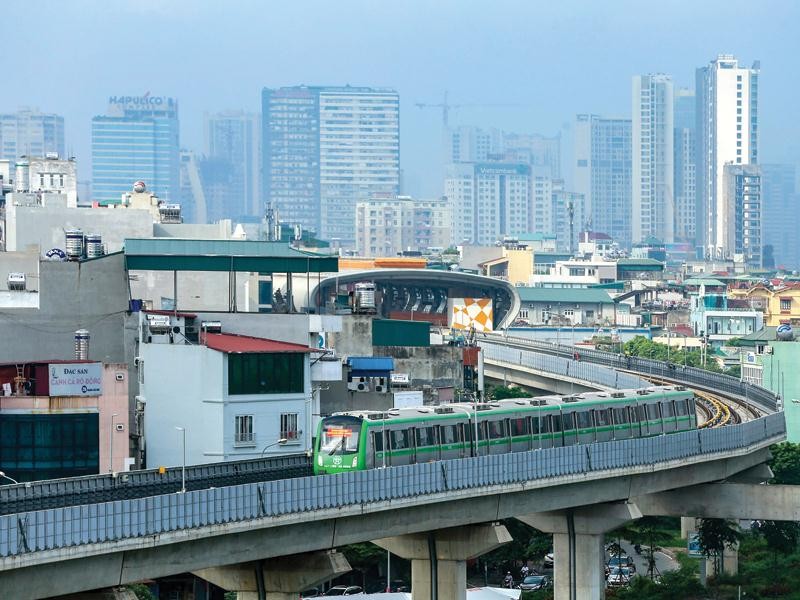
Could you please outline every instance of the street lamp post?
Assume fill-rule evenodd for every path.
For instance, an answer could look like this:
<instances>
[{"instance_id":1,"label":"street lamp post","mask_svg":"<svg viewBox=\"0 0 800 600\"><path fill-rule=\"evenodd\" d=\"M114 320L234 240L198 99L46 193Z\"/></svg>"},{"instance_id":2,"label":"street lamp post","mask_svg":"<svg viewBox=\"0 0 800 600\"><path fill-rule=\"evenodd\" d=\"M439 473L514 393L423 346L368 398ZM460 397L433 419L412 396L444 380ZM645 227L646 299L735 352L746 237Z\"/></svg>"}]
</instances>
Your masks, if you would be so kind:
<instances>
[{"instance_id":1,"label":"street lamp post","mask_svg":"<svg viewBox=\"0 0 800 600\"><path fill-rule=\"evenodd\" d=\"M261 453L261 457L263 457L266 450L274 446L286 444L289 440L286 438L281 438L276 441L267 445L262 449Z\"/></svg>"},{"instance_id":2,"label":"street lamp post","mask_svg":"<svg viewBox=\"0 0 800 600\"><path fill-rule=\"evenodd\" d=\"M115 424L115 418L120 415L118 413L114 413L111 417L111 426L109 440L109 472L113 474L114 473L113 464L113 455Z\"/></svg>"},{"instance_id":3,"label":"street lamp post","mask_svg":"<svg viewBox=\"0 0 800 600\"><path fill-rule=\"evenodd\" d=\"M186 491L185 466L186 468L186 429L183 427L179 427L177 426L174 428L182 433L182 461L181 480L182 484L181 489L181 493L185 493Z\"/></svg>"},{"instance_id":4,"label":"street lamp post","mask_svg":"<svg viewBox=\"0 0 800 600\"><path fill-rule=\"evenodd\" d=\"M2 471L0 471L0 478L6 479L10 481L15 484L16 484L20 483L16 480L12 478L7 475Z\"/></svg>"}]
</instances>

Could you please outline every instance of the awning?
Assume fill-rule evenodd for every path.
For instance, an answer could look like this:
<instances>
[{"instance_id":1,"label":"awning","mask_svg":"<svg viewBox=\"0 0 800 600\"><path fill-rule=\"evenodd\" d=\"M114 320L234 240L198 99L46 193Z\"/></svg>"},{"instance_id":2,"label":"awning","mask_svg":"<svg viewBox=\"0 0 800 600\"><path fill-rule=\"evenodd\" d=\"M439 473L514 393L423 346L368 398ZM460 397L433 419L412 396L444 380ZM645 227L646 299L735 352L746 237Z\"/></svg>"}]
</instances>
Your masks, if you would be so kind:
<instances>
[{"instance_id":1,"label":"awning","mask_svg":"<svg viewBox=\"0 0 800 600\"><path fill-rule=\"evenodd\" d=\"M394 365L393 358L389 357L349 357L347 363L351 370L351 376L362 377L389 377L390 373L394 370Z\"/></svg>"}]
</instances>

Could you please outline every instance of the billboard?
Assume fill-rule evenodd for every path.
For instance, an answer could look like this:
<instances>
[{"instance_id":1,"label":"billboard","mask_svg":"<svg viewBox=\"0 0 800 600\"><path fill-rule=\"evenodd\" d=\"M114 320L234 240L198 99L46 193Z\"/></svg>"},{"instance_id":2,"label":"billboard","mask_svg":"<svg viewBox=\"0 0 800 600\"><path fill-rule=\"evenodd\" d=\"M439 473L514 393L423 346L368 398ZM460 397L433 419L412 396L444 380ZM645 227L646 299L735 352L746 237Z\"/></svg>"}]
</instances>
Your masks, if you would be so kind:
<instances>
[{"instance_id":1,"label":"billboard","mask_svg":"<svg viewBox=\"0 0 800 600\"><path fill-rule=\"evenodd\" d=\"M488 332L493 331L493 311L492 300L489 298L453 298L448 301L449 305L449 324L452 329L459 329L468 330L473 328L478 332Z\"/></svg>"},{"instance_id":2,"label":"billboard","mask_svg":"<svg viewBox=\"0 0 800 600\"><path fill-rule=\"evenodd\" d=\"M102 395L102 363L59 363L49 365L49 390L50 396L97 396Z\"/></svg>"}]
</instances>

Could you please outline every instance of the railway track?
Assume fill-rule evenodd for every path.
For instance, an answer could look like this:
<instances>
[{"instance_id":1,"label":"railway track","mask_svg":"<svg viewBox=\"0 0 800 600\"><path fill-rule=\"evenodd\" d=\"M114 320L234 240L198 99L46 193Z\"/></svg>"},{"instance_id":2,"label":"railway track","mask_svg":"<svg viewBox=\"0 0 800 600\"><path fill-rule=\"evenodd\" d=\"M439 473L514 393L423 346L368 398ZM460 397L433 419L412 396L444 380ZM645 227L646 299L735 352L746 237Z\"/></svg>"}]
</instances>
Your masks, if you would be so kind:
<instances>
[{"instance_id":1,"label":"railway track","mask_svg":"<svg viewBox=\"0 0 800 600\"><path fill-rule=\"evenodd\" d=\"M716 394L703 389L691 388L697 399L696 405L705 420L698 424L698 428L705 428L720 427L732 424L738 424L762 416L762 412L746 402ZM662 385L668 385L676 383L659 377L646 376L642 377L655 384Z\"/></svg>"}]
</instances>

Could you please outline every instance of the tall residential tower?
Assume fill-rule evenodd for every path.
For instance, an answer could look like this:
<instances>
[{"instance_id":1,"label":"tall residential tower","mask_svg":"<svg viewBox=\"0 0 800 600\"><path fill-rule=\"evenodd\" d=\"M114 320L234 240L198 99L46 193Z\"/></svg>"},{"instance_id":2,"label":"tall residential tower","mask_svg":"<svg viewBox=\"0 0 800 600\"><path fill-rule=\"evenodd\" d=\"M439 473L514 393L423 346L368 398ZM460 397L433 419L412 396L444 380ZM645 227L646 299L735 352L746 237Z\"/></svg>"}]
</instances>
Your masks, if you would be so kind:
<instances>
[{"instance_id":1,"label":"tall residential tower","mask_svg":"<svg viewBox=\"0 0 800 600\"><path fill-rule=\"evenodd\" d=\"M696 141L695 96L694 91L686 89L677 89L674 93L674 140L673 144L674 160L675 235L675 240L688 243L695 244L696 234L695 224L696 212L696 171L695 162L696 158L695 145Z\"/></svg>"},{"instance_id":2,"label":"tall residential tower","mask_svg":"<svg viewBox=\"0 0 800 600\"><path fill-rule=\"evenodd\" d=\"M223 218L239 218L243 216L262 216L264 212L264 204L261 200L262 191L260 182L261 162L261 128L259 115L247 113L243 111L225 111L218 113L205 115L205 153L208 158L226 161L230 172L229 196L223 206L210 208L210 218L214 221Z\"/></svg>"},{"instance_id":3,"label":"tall residential tower","mask_svg":"<svg viewBox=\"0 0 800 600\"><path fill-rule=\"evenodd\" d=\"M758 163L758 84L760 65L756 61L751 68L742 68L732 55L720 55L707 66L696 71L697 141L697 215L696 222L698 242L703 244L706 256L719 258L731 256L735 252L730 243L728 222L734 215L725 210L724 193L725 165L745 165Z\"/></svg>"},{"instance_id":4,"label":"tall residential tower","mask_svg":"<svg viewBox=\"0 0 800 600\"><path fill-rule=\"evenodd\" d=\"M632 190L631 233L633 242L641 242L652 236L666 243L672 243L674 239L675 201L674 195L673 116L673 84L670 76L661 74L635 75L632 86Z\"/></svg>"},{"instance_id":5,"label":"tall residential tower","mask_svg":"<svg viewBox=\"0 0 800 600\"><path fill-rule=\"evenodd\" d=\"M355 247L355 210L357 202L381 193L395 194L399 192L400 173L399 158L399 96L395 90L355 87L297 87L264 89L262 95L262 154L264 199L277 209L281 220L315 230L322 239L335 240L344 247Z\"/></svg>"},{"instance_id":6,"label":"tall residential tower","mask_svg":"<svg viewBox=\"0 0 800 600\"><path fill-rule=\"evenodd\" d=\"M575 191L583 195L585 223L580 225L590 230L605 233L624 246L630 246L632 237L631 220L632 193L631 119L606 118L596 115L578 114L575 133Z\"/></svg>"}]
</instances>

